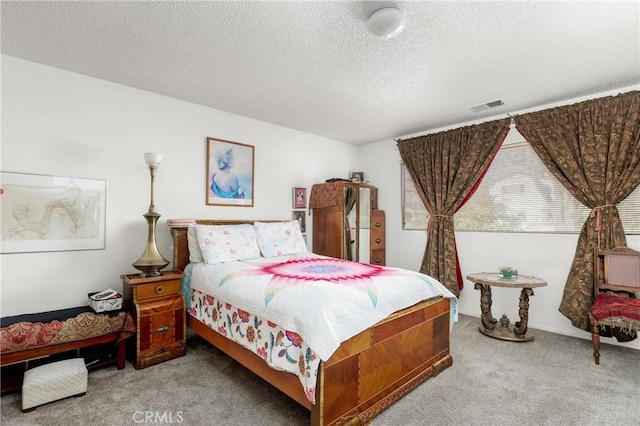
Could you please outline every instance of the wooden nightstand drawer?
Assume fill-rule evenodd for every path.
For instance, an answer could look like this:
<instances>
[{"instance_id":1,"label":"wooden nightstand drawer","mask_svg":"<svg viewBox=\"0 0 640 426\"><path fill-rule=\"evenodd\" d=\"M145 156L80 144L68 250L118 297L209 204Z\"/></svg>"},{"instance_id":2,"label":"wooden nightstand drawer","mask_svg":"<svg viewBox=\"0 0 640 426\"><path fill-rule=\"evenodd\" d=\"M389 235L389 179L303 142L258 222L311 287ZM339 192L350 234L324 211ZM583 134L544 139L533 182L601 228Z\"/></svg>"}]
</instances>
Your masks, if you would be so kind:
<instances>
[{"instance_id":1,"label":"wooden nightstand drawer","mask_svg":"<svg viewBox=\"0 0 640 426\"><path fill-rule=\"evenodd\" d=\"M180 293L181 284L181 280L170 280L168 281L162 281L154 283L141 284L136 287L136 298L139 302L141 300L152 299L160 297L166 297L178 294Z\"/></svg>"},{"instance_id":2,"label":"wooden nightstand drawer","mask_svg":"<svg viewBox=\"0 0 640 426\"><path fill-rule=\"evenodd\" d=\"M175 297L164 299L160 299L154 302L145 304L140 311L139 338L139 348L141 356L151 355L155 353L161 352L173 346L180 346L183 339L183 323L182 316L183 304L181 296L173 296Z\"/></svg>"}]
</instances>

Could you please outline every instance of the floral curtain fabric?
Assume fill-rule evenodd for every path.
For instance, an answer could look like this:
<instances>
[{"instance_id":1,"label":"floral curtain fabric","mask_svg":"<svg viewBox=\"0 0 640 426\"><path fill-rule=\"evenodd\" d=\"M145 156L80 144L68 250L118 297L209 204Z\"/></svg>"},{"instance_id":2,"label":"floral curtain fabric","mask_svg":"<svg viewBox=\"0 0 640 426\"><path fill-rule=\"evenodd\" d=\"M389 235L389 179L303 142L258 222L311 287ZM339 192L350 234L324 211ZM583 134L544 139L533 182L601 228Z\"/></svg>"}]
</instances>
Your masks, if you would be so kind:
<instances>
[{"instance_id":1,"label":"floral curtain fabric","mask_svg":"<svg viewBox=\"0 0 640 426\"><path fill-rule=\"evenodd\" d=\"M627 197L640 183L640 92L634 91L615 96L607 97L527 114L517 117L517 128L530 144L547 168L571 193L575 198L592 210L581 231L573 261L566 283L559 311L569 319L575 327L589 331L588 313L593 299L593 254L595 245L605 249L626 245L626 238L616 205Z\"/></svg>"},{"instance_id":2,"label":"floral curtain fabric","mask_svg":"<svg viewBox=\"0 0 640 426\"><path fill-rule=\"evenodd\" d=\"M399 141L397 143L401 157L413 181L417 191L429 214L429 221L427 231L428 240L420 271L437 279L446 287L457 296L463 284L457 259L453 215L469 197L493 159L509 130L510 119L505 119Z\"/></svg>"}]
</instances>

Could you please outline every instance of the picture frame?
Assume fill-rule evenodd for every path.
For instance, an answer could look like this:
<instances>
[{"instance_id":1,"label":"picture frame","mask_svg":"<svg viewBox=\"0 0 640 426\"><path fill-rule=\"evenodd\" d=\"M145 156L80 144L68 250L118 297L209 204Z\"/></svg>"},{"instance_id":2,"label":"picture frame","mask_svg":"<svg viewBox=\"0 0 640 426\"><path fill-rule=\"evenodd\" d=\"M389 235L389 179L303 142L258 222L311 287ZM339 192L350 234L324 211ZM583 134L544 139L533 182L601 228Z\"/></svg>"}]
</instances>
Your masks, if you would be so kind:
<instances>
[{"instance_id":1,"label":"picture frame","mask_svg":"<svg viewBox=\"0 0 640 426\"><path fill-rule=\"evenodd\" d=\"M352 172L351 175L351 181L355 183L364 183L364 173L362 172Z\"/></svg>"},{"instance_id":2,"label":"picture frame","mask_svg":"<svg viewBox=\"0 0 640 426\"><path fill-rule=\"evenodd\" d=\"M306 220L305 211L301 211L300 210L296 211L292 211L292 220L296 220L299 222L300 226L301 233L305 234L306 230Z\"/></svg>"},{"instance_id":3,"label":"picture frame","mask_svg":"<svg viewBox=\"0 0 640 426\"><path fill-rule=\"evenodd\" d=\"M249 207L254 207L254 172L255 148L251 145L215 138L207 137L206 194L206 205Z\"/></svg>"},{"instance_id":4,"label":"picture frame","mask_svg":"<svg viewBox=\"0 0 640 426\"><path fill-rule=\"evenodd\" d=\"M0 225L0 254L18 253L64 251L105 249L106 197L106 180L54 176L8 172L0 172L0 214L2 218Z\"/></svg>"},{"instance_id":5,"label":"picture frame","mask_svg":"<svg viewBox=\"0 0 640 426\"><path fill-rule=\"evenodd\" d=\"M293 209L306 209L307 205L307 201L306 188L302 187L295 187L292 194L293 204Z\"/></svg>"}]
</instances>

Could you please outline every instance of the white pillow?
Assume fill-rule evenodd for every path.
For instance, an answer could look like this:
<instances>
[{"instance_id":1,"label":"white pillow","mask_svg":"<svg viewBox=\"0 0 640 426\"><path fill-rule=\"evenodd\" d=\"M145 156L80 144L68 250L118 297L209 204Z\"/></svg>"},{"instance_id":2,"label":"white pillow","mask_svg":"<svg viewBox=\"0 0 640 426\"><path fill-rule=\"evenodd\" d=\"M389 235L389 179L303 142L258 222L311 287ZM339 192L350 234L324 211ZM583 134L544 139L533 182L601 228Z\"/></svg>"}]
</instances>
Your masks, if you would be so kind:
<instances>
[{"instance_id":1,"label":"white pillow","mask_svg":"<svg viewBox=\"0 0 640 426\"><path fill-rule=\"evenodd\" d=\"M204 258L197 238L195 225L188 226L187 235L189 255L189 261L192 263L204 262Z\"/></svg>"},{"instance_id":2,"label":"white pillow","mask_svg":"<svg viewBox=\"0 0 640 426\"><path fill-rule=\"evenodd\" d=\"M264 222L255 222L254 225L256 232L256 238L262 255L267 258L308 252L306 244L300 230L299 222L296 220L293 221L268 223Z\"/></svg>"},{"instance_id":3,"label":"white pillow","mask_svg":"<svg viewBox=\"0 0 640 426\"><path fill-rule=\"evenodd\" d=\"M255 231L252 225L248 224L240 225L196 225L196 235L206 264L210 265L241 260L251 259L260 257L260 250L256 241Z\"/></svg>"}]
</instances>

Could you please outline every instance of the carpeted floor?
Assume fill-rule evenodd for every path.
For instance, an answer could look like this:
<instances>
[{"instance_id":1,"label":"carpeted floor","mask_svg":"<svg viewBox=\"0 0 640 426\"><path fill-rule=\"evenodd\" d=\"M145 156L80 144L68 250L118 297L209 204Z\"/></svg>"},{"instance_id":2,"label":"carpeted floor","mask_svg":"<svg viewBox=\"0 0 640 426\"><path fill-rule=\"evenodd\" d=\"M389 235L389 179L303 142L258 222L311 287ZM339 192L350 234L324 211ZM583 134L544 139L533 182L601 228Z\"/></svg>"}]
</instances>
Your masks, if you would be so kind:
<instances>
[{"instance_id":1,"label":"carpeted floor","mask_svg":"<svg viewBox=\"0 0 640 426\"><path fill-rule=\"evenodd\" d=\"M461 315L452 332L453 366L421 385L375 419L372 425L581 425L640 425L640 351L603 344L600 367L593 363L591 341L534 330L536 337L533 342L519 343L495 340L477 332L478 318ZM128 362L125 371L111 367L89 373L88 394L80 398L71 398L38 407L35 411L23 414L20 409L20 394L6 395L1 402L1 425L47 425L56 426L168 424L201 425L305 425L309 423L308 412L198 337L188 339L188 352L186 356L137 371Z\"/></svg>"}]
</instances>

